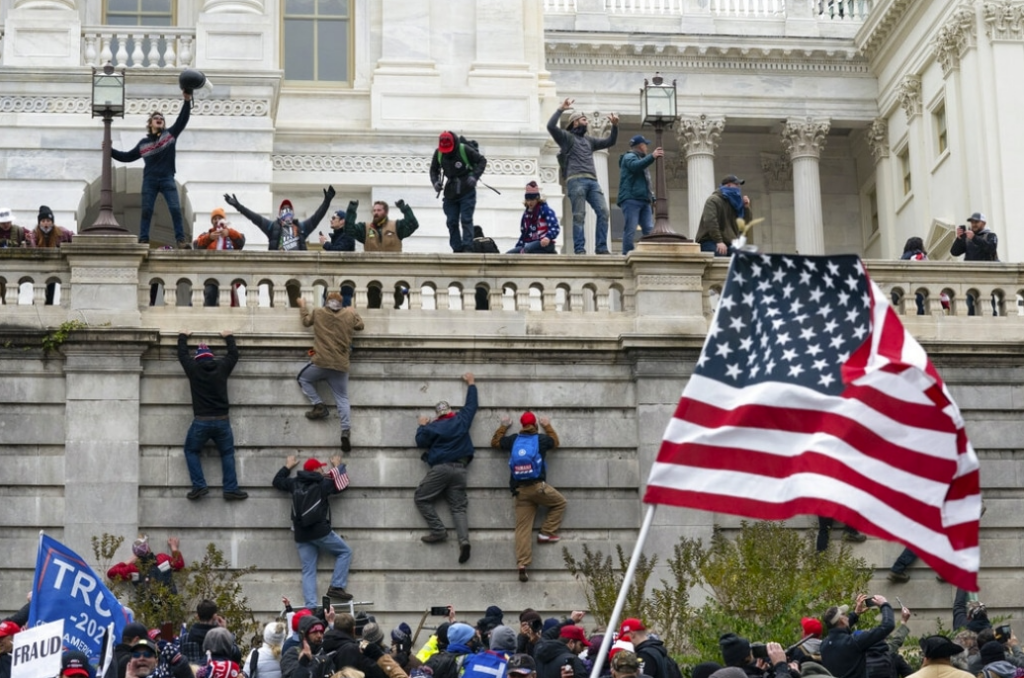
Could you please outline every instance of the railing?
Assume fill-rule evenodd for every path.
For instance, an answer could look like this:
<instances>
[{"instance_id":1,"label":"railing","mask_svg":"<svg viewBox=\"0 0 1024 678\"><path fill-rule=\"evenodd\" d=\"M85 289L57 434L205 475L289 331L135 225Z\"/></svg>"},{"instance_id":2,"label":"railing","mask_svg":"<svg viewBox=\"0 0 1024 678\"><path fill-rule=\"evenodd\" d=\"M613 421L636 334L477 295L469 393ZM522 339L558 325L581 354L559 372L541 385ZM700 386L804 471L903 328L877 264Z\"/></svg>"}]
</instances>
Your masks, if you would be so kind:
<instances>
[{"instance_id":1,"label":"railing","mask_svg":"<svg viewBox=\"0 0 1024 678\"><path fill-rule=\"evenodd\" d=\"M624 16L707 15L731 17L762 17L766 18L786 16L790 8L801 2L809 9L810 15L824 21L864 21L873 6L875 0L787 0L754 0L604 0L604 9L609 15ZM575 14L578 10L577 0L544 0L544 11L550 14ZM800 8L805 13L809 10Z\"/></svg>"},{"instance_id":2,"label":"railing","mask_svg":"<svg viewBox=\"0 0 1024 678\"><path fill-rule=\"evenodd\" d=\"M841 20L863 22L873 8L874 0L810 0L812 10L812 14L823 20Z\"/></svg>"},{"instance_id":3,"label":"railing","mask_svg":"<svg viewBox=\"0 0 1024 678\"><path fill-rule=\"evenodd\" d=\"M191 28L169 28L137 26L105 26L84 28L82 34L83 65L101 67L109 61L117 68L154 68L179 69L192 65L194 57L194 42L195 30Z\"/></svg>"}]
</instances>

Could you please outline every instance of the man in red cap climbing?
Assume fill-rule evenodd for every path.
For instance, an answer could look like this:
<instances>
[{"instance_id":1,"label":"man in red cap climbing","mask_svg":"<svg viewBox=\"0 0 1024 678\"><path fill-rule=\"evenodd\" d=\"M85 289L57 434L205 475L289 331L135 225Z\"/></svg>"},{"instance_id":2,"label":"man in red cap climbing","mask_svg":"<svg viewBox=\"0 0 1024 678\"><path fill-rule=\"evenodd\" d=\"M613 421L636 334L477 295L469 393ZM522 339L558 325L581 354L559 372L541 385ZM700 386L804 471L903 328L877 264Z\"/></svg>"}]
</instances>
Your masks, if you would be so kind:
<instances>
[{"instance_id":1,"label":"man in red cap climbing","mask_svg":"<svg viewBox=\"0 0 1024 678\"><path fill-rule=\"evenodd\" d=\"M435 191L444 193L443 210L446 216L452 252L473 252L474 214L476 202L476 186L485 169L487 162L474 143L466 140L449 131L440 133L437 151L433 156L429 172Z\"/></svg>"},{"instance_id":2,"label":"man in red cap climbing","mask_svg":"<svg viewBox=\"0 0 1024 678\"><path fill-rule=\"evenodd\" d=\"M564 496L546 482L546 466L545 459L547 452L559 446L559 438L548 417L540 417L539 423L546 433L538 433L538 419L533 412L526 411L520 418L521 429L518 434L504 435L512 423L509 415L501 416L500 424L492 437L491 447L509 452L510 488L513 496L516 519L515 538L515 548L519 581L526 582L529 578L526 569L532 561L532 546L531 539L534 520L538 506L548 506L548 513L536 540L542 544L559 542L558 532L567 504Z\"/></svg>"}]
</instances>

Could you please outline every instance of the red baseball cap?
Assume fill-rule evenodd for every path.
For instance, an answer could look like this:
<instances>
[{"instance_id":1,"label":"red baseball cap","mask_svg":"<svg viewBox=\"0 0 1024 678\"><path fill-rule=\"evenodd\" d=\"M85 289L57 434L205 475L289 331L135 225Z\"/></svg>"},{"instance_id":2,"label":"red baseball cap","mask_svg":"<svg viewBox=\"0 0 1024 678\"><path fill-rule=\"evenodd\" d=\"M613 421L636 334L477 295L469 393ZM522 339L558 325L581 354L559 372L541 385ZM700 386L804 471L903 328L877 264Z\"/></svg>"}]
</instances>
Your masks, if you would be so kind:
<instances>
[{"instance_id":1,"label":"red baseball cap","mask_svg":"<svg viewBox=\"0 0 1024 678\"><path fill-rule=\"evenodd\" d=\"M526 411L521 417L520 422L522 426L529 426L536 425L537 421L536 417L533 412Z\"/></svg>"},{"instance_id":2,"label":"red baseball cap","mask_svg":"<svg viewBox=\"0 0 1024 678\"><path fill-rule=\"evenodd\" d=\"M640 619L634 618L628 618L622 622L619 632L619 636L622 637L628 638L633 631L645 631L646 628Z\"/></svg>"},{"instance_id":3,"label":"red baseball cap","mask_svg":"<svg viewBox=\"0 0 1024 678\"><path fill-rule=\"evenodd\" d=\"M307 616L312 614L312 611L307 608L301 608L296 610L292 617L291 626L293 633L298 631L299 622L303 616Z\"/></svg>"},{"instance_id":4,"label":"red baseball cap","mask_svg":"<svg viewBox=\"0 0 1024 678\"><path fill-rule=\"evenodd\" d=\"M443 153L448 153L454 150L455 146L455 139L453 133L445 131L440 134L439 139L438 150Z\"/></svg>"},{"instance_id":5,"label":"red baseball cap","mask_svg":"<svg viewBox=\"0 0 1024 678\"><path fill-rule=\"evenodd\" d=\"M804 635L812 635L817 638L821 636L823 631L821 621L815 618L805 617L801 619L801 625Z\"/></svg>"},{"instance_id":6,"label":"red baseball cap","mask_svg":"<svg viewBox=\"0 0 1024 678\"><path fill-rule=\"evenodd\" d=\"M560 633L560 637L581 642L585 647L590 647L590 643L587 639L582 627L570 624L562 627Z\"/></svg>"},{"instance_id":7,"label":"red baseball cap","mask_svg":"<svg viewBox=\"0 0 1024 678\"><path fill-rule=\"evenodd\" d=\"M12 621L4 621L0 623L0 638L12 636L21 631L21 627L16 623Z\"/></svg>"},{"instance_id":8,"label":"red baseball cap","mask_svg":"<svg viewBox=\"0 0 1024 678\"><path fill-rule=\"evenodd\" d=\"M314 458L309 458L311 459L306 460L302 468L306 471L315 471L327 465L327 464L318 460Z\"/></svg>"}]
</instances>

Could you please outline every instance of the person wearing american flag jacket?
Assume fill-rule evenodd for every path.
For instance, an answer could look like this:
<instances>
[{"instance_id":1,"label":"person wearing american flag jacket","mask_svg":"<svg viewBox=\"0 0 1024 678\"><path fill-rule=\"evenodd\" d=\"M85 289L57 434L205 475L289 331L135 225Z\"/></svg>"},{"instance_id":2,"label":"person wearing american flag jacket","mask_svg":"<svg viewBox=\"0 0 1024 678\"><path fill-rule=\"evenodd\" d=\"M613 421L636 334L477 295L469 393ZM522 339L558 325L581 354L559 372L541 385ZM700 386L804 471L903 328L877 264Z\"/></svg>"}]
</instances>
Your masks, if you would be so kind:
<instances>
[{"instance_id":1,"label":"person wearing american flag jacket","mask_svg":"<svg viewBox=\"0 0 1024 678\"><path fill-rule=\"evenodd\" d=\"M340 455L331 456L330 465L313 458L307 459L295 478L290 477L292 471L299 463L296 455L290 455L272 481L274 488L292 494L292 518L294 537L302 565L302 590L306 608L316 608L320 602L317 596L317 562L319 553L324 552L336 558L327 596L346 602L354 597L346 591L352 551L343 539L331 528L330 497L345 490L349 484L347 471Z\"/></svg>"},{"instance_id":2,"label":"person wearing american flag jacket","mask_svg":"<svg viewBox=\"0 0 1024 678\"><path fill-rule=\"evenodd\" d=\"M535 181L531 181L526 187L524 199L525 210L521 222L521 235L515 246L507 252L511 254L556 253L556 245L555 240L560 232L558 220L554 211L545 200L541 199L539 186Z\"/></svg>"}]
</instances>

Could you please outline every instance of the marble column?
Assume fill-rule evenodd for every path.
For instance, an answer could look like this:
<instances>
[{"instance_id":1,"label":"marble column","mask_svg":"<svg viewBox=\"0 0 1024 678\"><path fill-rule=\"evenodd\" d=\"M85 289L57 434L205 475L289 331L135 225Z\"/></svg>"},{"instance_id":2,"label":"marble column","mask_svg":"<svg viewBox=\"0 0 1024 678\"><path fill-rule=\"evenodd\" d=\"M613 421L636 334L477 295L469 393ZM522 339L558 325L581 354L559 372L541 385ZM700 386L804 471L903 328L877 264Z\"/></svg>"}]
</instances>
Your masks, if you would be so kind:
<instances>
[{"instance_id":1,"label":"marble column","mask_svg":"<svg viewBox=\"0 0 1024 678\"><path fill-rule=\"evenodd\" d=\"M867 132L866 140L875 162L875 192L879 222L879 235L882 247L881 256L887 259L896 259L902 253L891 217L895 214L895 201L893 191L891 154L889 144L888 121L882 117L874 120Z\"/></svg>"},{"instance_id":2,"label":"marble column","mask_svg":"<svg viewBox=\"0 0 1024 678\"><path fill-rule=\"evenodd\" d=\"M808 117L787 119L781 135L782 142L792 161L794 185L794 214L795 238L797 253L805 255L824 255L824 239L819 167L820 154L825 145L830 126L829 118Z\"/></svg>"},{"instance_id":3,"label":"marble column","mask_svg":"<svg viewBox=\"0 0 1024 678\"><path fill-rule=\"evenodd\" d=\"M689 238L694 239L698 231L705 202L716 187L714 160L716 148L724 128L724 117L712 117L702 114L694 117L685 116L680 118L676 133L679 145L685 154L687 166L687 177L689 217Z\"/></svg>"}]
</instances>

